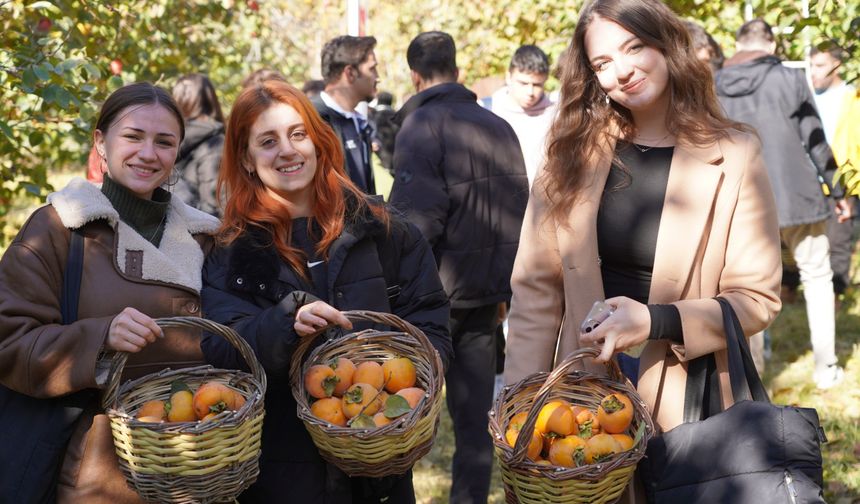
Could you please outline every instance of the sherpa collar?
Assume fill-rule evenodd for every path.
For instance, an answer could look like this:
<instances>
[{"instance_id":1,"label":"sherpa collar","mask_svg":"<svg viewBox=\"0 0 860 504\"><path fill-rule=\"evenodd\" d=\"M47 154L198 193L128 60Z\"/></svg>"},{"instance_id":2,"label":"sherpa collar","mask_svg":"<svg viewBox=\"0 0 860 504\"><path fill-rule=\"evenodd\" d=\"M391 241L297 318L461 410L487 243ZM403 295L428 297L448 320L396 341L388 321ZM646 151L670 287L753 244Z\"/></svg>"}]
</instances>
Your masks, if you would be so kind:
<instances>
[{"instance_id":1,"label":"sherpa collar","mask_svg":"<svg viewBox=\"0 0 860 504\"><path fill-rule=\"evenodd\" d=\"M76 229L90 222L105 219L116 231L116 267L125 274L126 254L132 251L143 252L142 279L178 284L199 292L202 286L201 273L204 257L201 247L192 235L199 233L212 234L218 229L219 221L215 217L188 206L177 198L171 198L162 239L157 248L119 219L119 215L98 187L81 178L74 178L64 189L50 194L47 199L57 212L64 226L70 229Z\"/></svg>"}]
</instances>

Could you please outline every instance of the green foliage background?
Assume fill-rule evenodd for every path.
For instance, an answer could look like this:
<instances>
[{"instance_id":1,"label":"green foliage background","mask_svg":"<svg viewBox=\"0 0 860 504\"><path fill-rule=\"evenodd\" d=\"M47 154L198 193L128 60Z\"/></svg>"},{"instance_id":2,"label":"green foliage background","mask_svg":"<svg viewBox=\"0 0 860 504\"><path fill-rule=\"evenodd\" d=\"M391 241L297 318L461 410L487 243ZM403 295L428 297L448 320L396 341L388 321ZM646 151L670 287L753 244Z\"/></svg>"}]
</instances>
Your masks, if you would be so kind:
<instances>
[{"instance_id":1,"label":"green foliage background","mask_svg":"<svg viewBox=\"0 0 860 504\"><path fill-rule=\"evenodd\" d=\"M113 90L126 83L147 79L169 87L180 74L197 71L209 74L217 87L226 110L239 91L240 81L253 70L267 66L281 71L296 85L319 75L319 52L325 40L345 32L345 0L174 0L148 1L58 0L48 1L0 0L0 230L0 244L17 230L4 225L13 200L23 194L42 199L52 189L46 176L51 170L84 164L99 103ZM485 76L502 76L513 51L525 42L539 44L556 62L572 34L581 0L428 0L424 2L398 2L390 0L367 0L368 32L378 38L377 56L382 68L382 86L402 99L411 92L404 52L409 41L423 30L449 31L458 43L458 63L467 86ZM860 75L860 5L849 0L811 0L810 15L805 17L799 0L754 0L751 13L761 16L779 29L783 57L803 60L807 45L833 38L852 54L845 73L850 80ZM732 33L743 23L745 2L734 0L667 0L680 15L699 22L731 53ZM111 75L110 61L121 60L122 73Z\"/></svg>"}]
</instances>

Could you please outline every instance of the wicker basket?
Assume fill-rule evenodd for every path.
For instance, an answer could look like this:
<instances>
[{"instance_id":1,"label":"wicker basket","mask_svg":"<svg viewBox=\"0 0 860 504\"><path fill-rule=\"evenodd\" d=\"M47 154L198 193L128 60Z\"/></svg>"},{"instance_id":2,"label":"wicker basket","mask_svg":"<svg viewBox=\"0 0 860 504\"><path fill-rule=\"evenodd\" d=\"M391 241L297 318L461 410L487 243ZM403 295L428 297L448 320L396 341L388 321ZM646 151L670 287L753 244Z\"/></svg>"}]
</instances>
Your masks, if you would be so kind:
<instances>
[{"instance_id":1,"label":"wicker basket","mask_svg":"<svg viewBox=\"0 0 860 504\"><path fill-rule=\"evenodd\" d=\"M297 403L297 412L323 458L351 476L379 477L407 472L418 459L429 453L438 425L442 402L443 368L438 353L421 330L392 314L363 311L346 311L345 315L352 321L368 321L398 329L403 332L385 332L369 329L328 341L318 346L305 358L305 354L325 331L303 339L292 360L290 373L293 395ZM357 364L369 360L380 362L398 356L407 356L415 363L418 385L428 392L416 407L406 414L379 428L362 429L334 426L311 414L308 396L303 385L303 376L310 366L331 361L340 357L347 357Z\"/></svg>"},{"instance_id":2,"label":"wicker basket","mask_svg":"<svg viewBox=\"0 0 860 504\"><path fill-rule=\"evenodd\" d=\"M640 459L644 456L645 448L654 431L654 424L644 403L612 360L606 364L610 376L604 377L570 368L583 358L599 356L599 350L595 348L583 348L572 353L551 373L542 372L531 375L514 385L505 387L495 400L489 415L489 428L500 463L507 503L547 504L554 503L614 503L625 490ZM636 444L629 450L615 455L601 463L571 468L562 468L536 463L525 457L530 436L519 436L515 447L511 449L505 438L505 429L514 415L521 411L528 411L528 416L521 430L530 433L536 424L539 411L549 400L560 399L595 410L604 396L614 392L624 392L633 403L634 413L630 431L636 433Z\"/></svg>"},{"instance_id":3,"label":"wicker basket","mask_svg":"<svg viewBox=\"0 0 860 504\"><path fill-rule=\"evenodd\" d=\"M237 348L250 367L252 375L241 371L217 369L207 365L175 370L166 370L148 375L119 386L120 377L128 354L118 353L105 401L120 467L129 485L145 500L155 502L186 503L210 503L232 501L257 478L266 385L266 376L248 344L230 328L201 318L176 317L157 319L156 323L163 328L198 328L223 337ZM169 400L172 381L180 379L195 389L207 381L218 381L242 393L247 402L237 411L225 411L207 422L155 423L138 421L131 415L145 402L151 400Z\"/></svg>"}]
</instances>

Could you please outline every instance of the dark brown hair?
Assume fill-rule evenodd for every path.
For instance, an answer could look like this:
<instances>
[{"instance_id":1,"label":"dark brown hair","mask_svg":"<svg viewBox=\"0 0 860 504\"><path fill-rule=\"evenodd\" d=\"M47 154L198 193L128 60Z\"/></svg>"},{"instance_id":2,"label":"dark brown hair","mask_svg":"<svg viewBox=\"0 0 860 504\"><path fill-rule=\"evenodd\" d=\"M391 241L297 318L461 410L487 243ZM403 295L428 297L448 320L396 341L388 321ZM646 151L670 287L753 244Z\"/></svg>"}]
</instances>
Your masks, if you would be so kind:
<instances>
[{"instance_id":1,"label":"dark brown hair","mask_svg":"<svg viewBox=\"0 0 860 504\"><path fill-rule=\"evenodd\" d=\"M596 16L616 23L639 38L644 44L660 51L666 59L669 76L669 100L668 129L679 141L697 145L707 145L727 136L730 129L748 130L745 126L725 118L719 105L709 67L695 57L690 36L681 19L659 0L593 0L583 8L572 39L560 61L561 90L558 113L550 132L543 188L549 201L550 215L562 221L579 196L593 170L593 163L597 156L605 155L612 140L631 138L635 133L635 125L629 110L611 100L607 100L586 54L585 37L588 27Z\"/></svg>"},{"instance_id":2,"label":"dark brown hair","mask_svg":"<svg viewBox=\"0 0 860 504\"><path fill-rule=\"evenodd\" d=\"M148 82L139 82L124 86L113 92L107 99L102 106L96 123L95 128L105 134L121 112L130 106L143 106L157 104L162 106L175 116L180 128L180 141L184 139L185 131L183 116L171 95L165 90Z\"/></svg>"},{"instance_id":3,"label":"dark brown hair","mask_svg":"<svg viewBox=\"0 0 860 504\"><path fill-rule=\"evenodd\" d=\"M224 119L214 86L207 76L197 73L193 73L180 77L172 89L172 94L186 120L209 119L223 123Z\"/></svg>"},{"instance_id":4,"label":"dark brown hair","mask_svg":"<svg viewBox=\"0 0 860 504\"><path fill-rule=\"evenodd\" d=\"M358 37L345 35L334 38L325 44L321 53L321 74L326 84L331 84L339 79L344 69L350 66L356 68L367 60L376 45L376 38L369 36Z\"/></svg>"}]
</instances>

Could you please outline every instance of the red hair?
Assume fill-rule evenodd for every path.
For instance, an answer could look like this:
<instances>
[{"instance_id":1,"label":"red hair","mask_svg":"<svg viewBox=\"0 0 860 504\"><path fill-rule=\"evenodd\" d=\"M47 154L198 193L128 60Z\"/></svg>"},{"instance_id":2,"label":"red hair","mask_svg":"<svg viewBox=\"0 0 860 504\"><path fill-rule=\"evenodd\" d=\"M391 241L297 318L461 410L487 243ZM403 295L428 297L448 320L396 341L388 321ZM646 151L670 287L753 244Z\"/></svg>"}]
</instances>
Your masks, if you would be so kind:
<instances>
[{"instance_id":1,"label":"red hair","mask_svg":"<svg viewBox=\"0 0 860 504\"><path fill-rule=\"evenodd\" d=\"M279 255L299 274L306 278L305 258L303 251L290 246L291 239L292 217L285 205L269 195L259 177L250 175L245 166L251 162L249 154L249 137L252 126L263 112L275 104L282 103L294 108L300 116L316 150L317 168L313 181L314 200L312 218L316 220L323 233L317 247L317 253L324 259L328 259L328 249L342 232L347 216L347 198L358 203L348 209L356 215L369 208L375 217L388 225L388 214L381 205L370 205L364 193L349 179L344 170L344 155L340 141L330 126L324 122L306 96L293 86L279 80L269 80L260 84L246 88L235 101L227 124L224 147L217 188L218 195L227 194L222 224L218 233L218 242L225 247L246 232L249 226L256 226L268 232Z\"/></svg>"}]
</instances>

